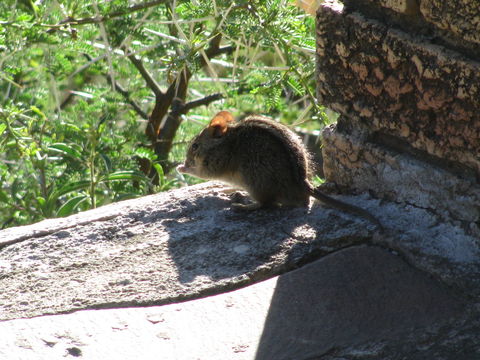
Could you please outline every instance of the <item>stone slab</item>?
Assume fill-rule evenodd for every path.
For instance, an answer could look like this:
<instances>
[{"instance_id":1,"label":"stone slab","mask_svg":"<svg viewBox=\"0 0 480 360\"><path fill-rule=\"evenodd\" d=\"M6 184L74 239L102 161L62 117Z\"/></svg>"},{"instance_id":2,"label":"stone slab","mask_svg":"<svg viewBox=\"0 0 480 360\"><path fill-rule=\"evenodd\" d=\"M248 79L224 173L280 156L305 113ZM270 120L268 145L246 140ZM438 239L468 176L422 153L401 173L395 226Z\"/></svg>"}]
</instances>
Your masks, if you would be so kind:
<instances>
[{"instance_id":1,"label":"stone slab","mask_svg":"<svg viewBox=\"0 0 480 360\"><path fill-rule=\"evenodd\" d=\"M395 250L416 267L433 275L468 296L480 297L480 245L477 238L459 225L441 222L431 211L410 205L403 205L375 200L366 195L337 197L367 210L382 222L386 230L384 234L378 234L375 226L362 219L315 204L309 209L281 209L239 213L230 209L230 200L225 187L216 183L205 183L199 185L118 203L60 220L62 227L56 226L53 220L19 228L18 238L14 228L0 233L7 242L0 250L0 320L73 312L78 310L160 305L198 298L231 290L266 279L293 269L329 253L358 244L373 243Z\"/></svg>"},{"instance_id":2,"label":"stone slab","mask_svg":"<svg viewBox=\"0 0 480 360\"><path fill-rule=\"evenodd\" d=\"M371 247L353 247L332 254L295 272L284 275L278 279L259 345L258 359L322 359L325 355L356 348L357 352L356 356L345 358L394 358L397 354L382 350L382 343L388 343L393 347L399 344L414 346L411 337L419 339L426 328L432 330L441 323L463 319L461 300L457 299L447 288L443 287L424 274L410 267L398 257L382 249ZM359 356L358 349L368 345L369 349ZM402 353L403 358L409 358L408 353ZM426 351L423 358L429 358Z\"/></svg>"},{"instance_id":3,"label":"stone slab","mask_svg":"<svg viewBox=\"0 0 480 360\"><path fill-rule=\"evenodd\" d=\"M410 348L403 354L414 354L429 358L445 343L452 343L451 335L441 330L458 322L457 332L465 328L465 303L457 294L427 275L413 268L397 256L385 250L370 246L354 246L331 254L299 269L236 291L177 304L139 308L79 311L71 314L12 320L0 322L0 358L12 360L32 360L74 358L97 359L166 359L245 360L324 359L337 352L349 354L349 359L395 359L401 346ZM480 333L470 330L456 345L468 350L468 355L480 354L478 344ZM455 359L445 350L443 359ZM363 349L355 354L353 348Z\"/></svg>"},{"instance_id":4,"label":"stone slab","mask_svg":"<svg viewBox=\"0 0 480 360\"><path fill-rule=\"evenodd\" d=\"M375 230L375 226L364 220L314 204L311 209L290 209L264 210L248 213L236 212L230 208L230 197L223 192L226 188L218 183L207 183L160 194L114 204L63 219L49 220L33 225L0 231L0 238L5 243L0 253L0 320L68 312L81 309L158 305L209 295L235 288L276 275L338 248L367 241ZM356 205L368 209L378 202L367 198L351 197Z\"/></svg>"}]
</instances>

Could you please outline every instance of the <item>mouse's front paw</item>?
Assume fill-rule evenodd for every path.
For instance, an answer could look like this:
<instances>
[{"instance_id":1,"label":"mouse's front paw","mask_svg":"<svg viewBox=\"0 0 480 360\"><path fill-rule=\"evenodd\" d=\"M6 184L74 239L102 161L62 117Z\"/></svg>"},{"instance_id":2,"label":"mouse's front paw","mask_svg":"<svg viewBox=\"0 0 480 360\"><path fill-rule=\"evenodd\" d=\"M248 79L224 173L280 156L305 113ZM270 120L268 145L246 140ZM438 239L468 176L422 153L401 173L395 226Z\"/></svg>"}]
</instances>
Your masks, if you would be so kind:
<instances>
[{"instance_id":1,"label":"mouse's front paw","mask_svg":"<svg viewBox=\"0 0 480 360\"><path fill-rule=\"evenodd\" d=\"M257 202L245 204L236 202L234 202L233 204L232 202L232 207L234 210L241 211L249 211L256 210L260 208L261 208L261 204L257 203Z\"/></svg>"},{"instance_id":2,"label":"mouse's front paw","mask_svg":"<svg viewBox=\"0 0 480 360\"><path fill-rule=\"evenodd\" d=\"M250 198L244 193L240 191L236 191L229 194L229 197L233 203L246 204L247 204L250 202Z\"/></svg>"}]
</instances>

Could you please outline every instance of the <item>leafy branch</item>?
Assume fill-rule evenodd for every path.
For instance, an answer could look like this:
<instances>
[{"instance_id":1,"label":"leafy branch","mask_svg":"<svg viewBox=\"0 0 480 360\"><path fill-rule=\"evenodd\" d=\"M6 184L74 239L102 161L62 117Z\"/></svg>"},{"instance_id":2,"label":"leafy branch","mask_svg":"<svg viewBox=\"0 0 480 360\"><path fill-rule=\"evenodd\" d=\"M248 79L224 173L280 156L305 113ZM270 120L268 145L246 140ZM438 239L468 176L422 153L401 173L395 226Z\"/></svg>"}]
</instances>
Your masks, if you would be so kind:
<instances>
[{"instance_id":1,"label":"leafy branch","mask_svg":"<svg viewBox=\"0 0 480 360\"><path fill-rule=\"evenodd\" d=\"M155 0L148 2L142 3L130 6L124 9L112 12L104 15L93 17L88 17L77 19L69 17L61 21L57 24L40 24L41 26L46 27L53 29L57 28L61 28L67 25L76 25L95 24L102 23L108 20L115 18L124 16L135 12L140 11L163 4L170 0Z\"/></svg>"},{"instance_id":2,"label":"leafy branch","mask_svg":"<svg viewBox=\"0 0 480 360\"><path fill-rule=\"evenodd\" d=\"M220 94L214 94L186 103L186 98L188 86L192 75L190 68L186 65L179 71L166 91L162 91L160 87L153 77L145 67L140 59L133 55L128 55L127 57L139 72L147 85L155 96L155 103L152 111L149 117L145 133L160 161L165 165L170 151L172 147L175 134L182 121L181 116L185 114L196 107L207 105L224 97ZM220 33L211 38L205 51L205 58L199 50L194 61L200 67L204 67L209 59L222 54L230 53L234 50L232 46L220 47L222 36ZM155 175L151 170L142 165L143 171Z\"/></svg>"}]
</instances>

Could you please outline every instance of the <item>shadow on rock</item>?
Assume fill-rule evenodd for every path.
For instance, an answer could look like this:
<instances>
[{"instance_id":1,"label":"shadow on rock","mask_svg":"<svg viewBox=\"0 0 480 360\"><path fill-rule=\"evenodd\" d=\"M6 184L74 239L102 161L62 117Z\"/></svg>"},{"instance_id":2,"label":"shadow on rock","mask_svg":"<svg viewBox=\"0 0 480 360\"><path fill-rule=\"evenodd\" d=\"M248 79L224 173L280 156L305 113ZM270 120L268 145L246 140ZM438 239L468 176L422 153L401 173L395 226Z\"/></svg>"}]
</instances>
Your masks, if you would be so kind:
<instances>
[{"instance_id":1,"label":"shadow on rock","mask_svg":"<svg viewBox=\"0 0 480 360\"><path fill-rule=\"evenodd\" d=\"M238 281L245 281L275 263L281 264L288 256L288 242L293 241L292 237L295 230L307 224L310 216L305 209L273 209L244 212L231 209L229 200L214 196L206 196L196 199L192 202L185 201L181 204L182 208L175 214L170 214L169 220L164 220L162 224L169 235L168 250L177 268L180 283L189 283L197 279L201 281L202 276L216 281L238 277ZM316 237L316 230L312 228L312 236ZM279 269L270 275L277 273Z\"/></svg>"},{"instance_id":2,"label":"shadow on rock","mask_svg":"<svg viewBox=\"0 0 480 360\"><path fill-rule=\"evenodd\" d=\"M407 355L400 358L418 359L435 358L435 341L445 340L436 334L441 326L461 316L464 304L454 293L425 274L411 267L398 257L380 248L368 246L356 246L334 253L292 272L279 276L255 360L312 359L363 358L374 359L398 359L397 354ZM473 343L470 338L463 346L470 346L473 352ZM458 347L452 347L450 356L456 354Z\"/></svg>"}]
</instances>

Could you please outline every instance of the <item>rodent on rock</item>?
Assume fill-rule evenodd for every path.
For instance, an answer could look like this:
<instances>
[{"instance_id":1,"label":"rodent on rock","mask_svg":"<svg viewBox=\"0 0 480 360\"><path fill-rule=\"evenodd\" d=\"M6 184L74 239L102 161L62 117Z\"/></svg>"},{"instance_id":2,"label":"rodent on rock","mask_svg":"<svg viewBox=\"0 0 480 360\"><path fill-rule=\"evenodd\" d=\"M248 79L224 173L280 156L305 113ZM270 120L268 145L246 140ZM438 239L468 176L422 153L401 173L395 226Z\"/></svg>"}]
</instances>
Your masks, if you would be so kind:
<instances>
[{"instance_id":1,"label":"rodent on rock","mask_svg":"<svg viewBox=\"0 0 480 360\"><path fill-rule=\"evenodd\" d=\"M381 228L380 222L365 210L335 199L314 188L310 181L313 171L313 167L310 155L297 135L285 126L260 115L252 115L237 123L228 111L221 111L211 121L190 143L184 164L178 166L177 171L205 179L222 181L246 190L255 202L248 205L233 203L234 208L252 210L264 207L279 206L308 207L310 195L326 204L368 219Z\"/></svg>"}]
</instances>

